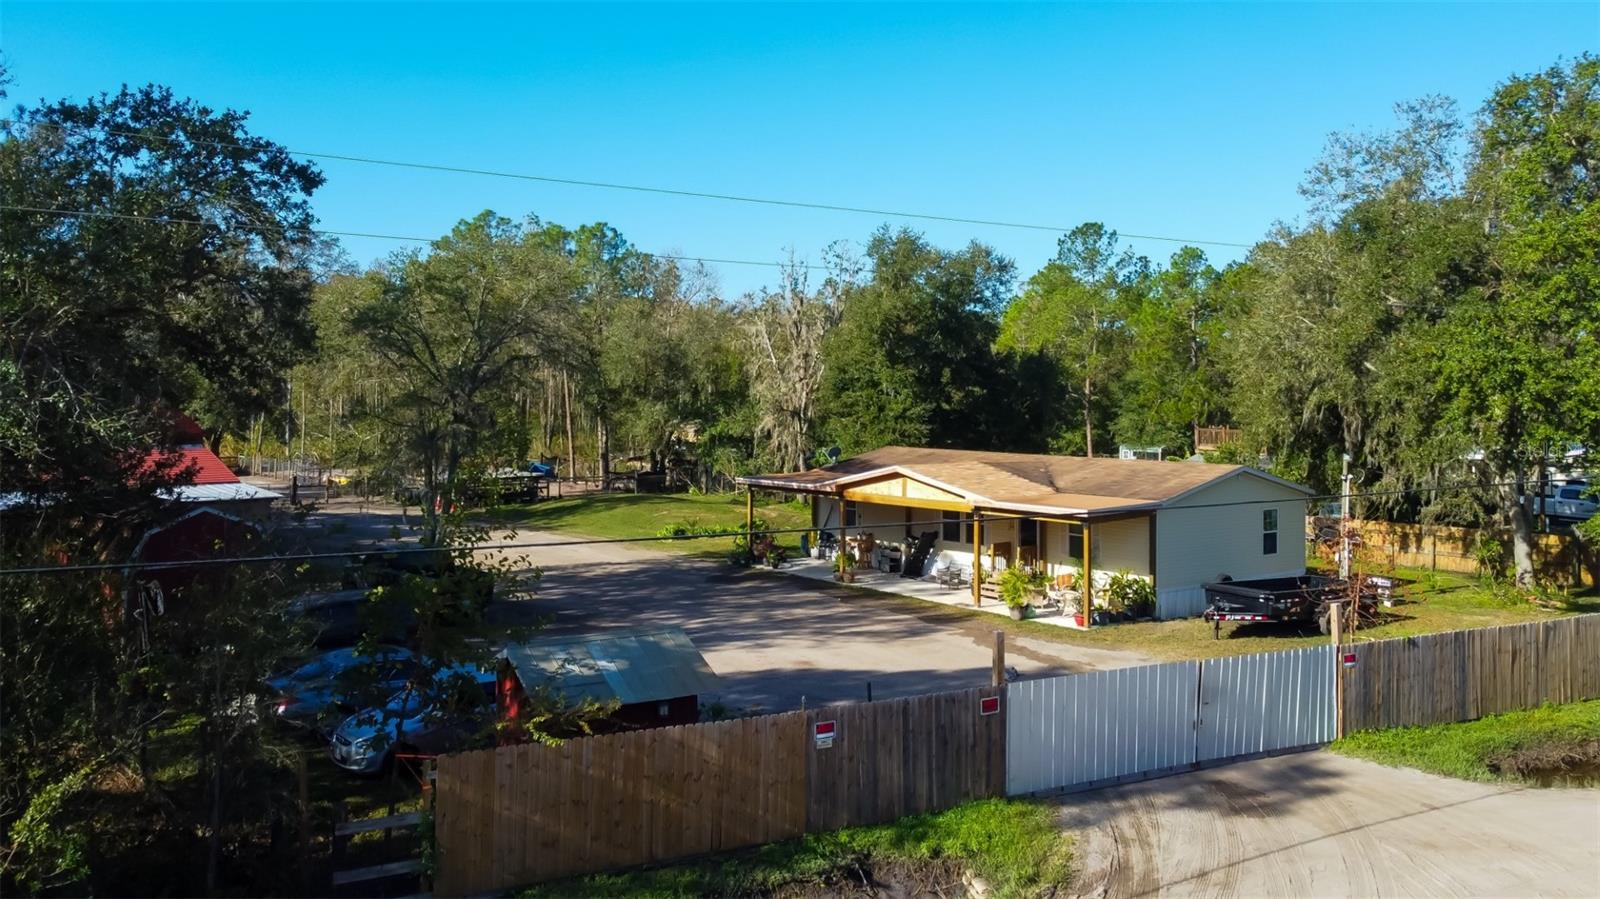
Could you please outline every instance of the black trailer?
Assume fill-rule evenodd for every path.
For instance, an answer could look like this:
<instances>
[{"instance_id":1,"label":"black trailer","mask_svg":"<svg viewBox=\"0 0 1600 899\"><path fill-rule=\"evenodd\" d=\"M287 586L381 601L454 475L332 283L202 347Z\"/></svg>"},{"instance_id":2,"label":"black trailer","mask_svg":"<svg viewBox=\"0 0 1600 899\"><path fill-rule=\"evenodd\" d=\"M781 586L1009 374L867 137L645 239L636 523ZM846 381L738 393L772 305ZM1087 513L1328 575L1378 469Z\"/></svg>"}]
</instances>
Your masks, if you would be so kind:
<instances>
[{"instance_id":1,"label":"black trailer","mask_svg":"<svg viewBox=\"0 0 1600 899\"><path fill-rule=\"evenodd\" d=\"M1204 584L1207 607L1202 617L1214 625L1214 638L1220 637L1221 622L1315 622L1324 634L1332 628L1328 612L1328 603L1349 597L1349 582L1337 578L1318 575L1291 577L1236 581L1227 578ZM1363 614L1370 616L1375 610L1374 598L1364 589L1360 599Z\"/></svg>"}]
</instances>

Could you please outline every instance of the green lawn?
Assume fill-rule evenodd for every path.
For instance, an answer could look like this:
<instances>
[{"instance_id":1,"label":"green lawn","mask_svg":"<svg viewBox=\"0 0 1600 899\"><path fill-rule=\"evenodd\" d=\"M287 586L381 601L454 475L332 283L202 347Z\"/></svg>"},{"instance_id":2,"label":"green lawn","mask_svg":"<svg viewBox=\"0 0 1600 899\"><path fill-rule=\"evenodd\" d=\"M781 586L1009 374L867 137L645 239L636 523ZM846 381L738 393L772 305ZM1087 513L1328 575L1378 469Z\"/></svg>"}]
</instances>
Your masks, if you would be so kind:
<instances>
[{"instance_id":1,"label":"green lawn","mask_svg":"<svg viewBox=\"0 0 1600 899\"><path fill-rule=\"evenodd\" d=\"M1475 781L1543 782L1538 772L1569 770L1580 776L1587 772L1590 784L1600 777L1600 699L1564 705L1547 705L1536 709L1508 713L1462 723L1358 732L1335 742L1330 748L1335 752L1388 765L1409 767L1437 774Z\"/></svg>"},{"instance_id":2,"label":"green lawn","mask_svg":"<svg viewBox=\"0 0 1600 899\"><path fill-rule=\"evenodd\" d=\"M1138 652L1161 660L1181 660L1258 653L1325 644L1329 641L1314 625L1224 624L1220 639L1213 639L1213 627L1199 618L1148 622L1125 622L1081 631L1035 621L1018 621L956 606L944 606L855 586L835 586L829 588L849 591L929 620L965 623L1051 641ZM1364 626L1354 634L1357 641L1394 638L1468 628L1525 623L1570 614L1600 611L1600 601L1593 594L1575 599L1567 611L1556 612L1523 602L1504 600L1472 579L1441 574L1433 585L1414 584L1405 602L1385 611L1385 620L1374 626Z\"/></svg>"},{"instance_id":3,"label":"green lawn","mask_svg":"<svg viewBox=\"0 0 1600 899\"><path fill-rule=\"evenodd\" d=\"M987 881L996 897L1035 896L1065 886L1070 876L1071 840L1057 829L1054 811L1047 805L1021 801L984 800L939 813L906 818L888 825L845 829L678 865L583 877L541 885L521 893L526 897L684 897L859 892L863 873L875 880L922 886L907 894L965 895L960 877L968 870Z\"/></svg>"},{"instance_id":4,"label":"green lawn","mask_svg":"<svg viewBox=\"0 0 1600 899\"><path fill-rule=\"evenodd\" d=\"M684 523L692 527L743 527L745 522L745 494L614 494L596 494L497 507L484 514L490 523L531 529L559 531L601 538L655 536L665 527ZM755 514L773 528L796 529L810 526L809 509L802 502L758 503ZM726 557L734 548L731 536L653 542L644 545L655 549L718 558ZM789 548L791 556L798 552L799 533L781 535L780 543Z\"/></svg>"}]
</instances>

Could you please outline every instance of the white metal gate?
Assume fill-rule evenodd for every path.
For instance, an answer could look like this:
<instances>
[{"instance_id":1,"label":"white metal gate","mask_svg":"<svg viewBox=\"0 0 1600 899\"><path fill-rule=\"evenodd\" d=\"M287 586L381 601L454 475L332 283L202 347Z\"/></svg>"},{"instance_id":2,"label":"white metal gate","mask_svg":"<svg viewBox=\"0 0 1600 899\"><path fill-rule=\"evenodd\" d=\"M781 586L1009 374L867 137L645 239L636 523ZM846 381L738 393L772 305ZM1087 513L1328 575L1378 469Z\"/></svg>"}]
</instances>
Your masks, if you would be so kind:
<instances>
[{"instance_id":1,"label":"white metal gate","mask_svg":"<svg viewBox=\"0 0 1600 899\"><path fill-rule=\"evenodd\" d=\"M1197 760L1201 762L1314 745L1335 739L1335 647L1325 645L1291 651L1205 660L1201 669L1199 721L1196 732Z\"/></svg>"},{"instance_id":2,"label":"white metal gate","mask_svg":"<svg viewBox=\"0 0 1600 899\"><path fill-rule=\"evenodd\" d=\"M1007 793L1013 795L1092 785L1180 770L1209 761L1320 744L1334 739L1334 647L1323 646L1284 652L1137 667L1010 683L1007 687Z\"/></svg>"},{"instance_id":3,"label":"white metal gate","mask_svg":"<svg viewBox=\"0 0 1600 899\"><path fill-rule=\"evenodd\" d=\"M1194 760L1194 715L1199 662L1177 662L1010 683L1007 687L1007 793L1015 795L1092 783L1191 765Z\"/></svg>"}]
</instances>

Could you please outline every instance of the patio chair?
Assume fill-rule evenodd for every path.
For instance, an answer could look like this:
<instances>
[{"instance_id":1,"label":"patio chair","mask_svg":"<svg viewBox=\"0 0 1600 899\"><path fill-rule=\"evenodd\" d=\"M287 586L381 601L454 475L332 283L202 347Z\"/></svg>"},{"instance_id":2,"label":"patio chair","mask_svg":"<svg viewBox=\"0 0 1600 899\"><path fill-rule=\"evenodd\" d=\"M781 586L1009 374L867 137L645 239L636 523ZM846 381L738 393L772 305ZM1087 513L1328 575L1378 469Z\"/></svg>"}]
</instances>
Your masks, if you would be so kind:
<instances>
[{"instance_id":1,"label":"patio chair","mask_svg":"<svg viewBox=\"0 0 1600 899\"><path fill-rule=\"evenodd\" d=\"M949 562L937 567L934 572L935 577L940 586L949 589L957 589L966 586L969 582L969 578L965 568L954 562Z\"/></svg>"}]
</instances>

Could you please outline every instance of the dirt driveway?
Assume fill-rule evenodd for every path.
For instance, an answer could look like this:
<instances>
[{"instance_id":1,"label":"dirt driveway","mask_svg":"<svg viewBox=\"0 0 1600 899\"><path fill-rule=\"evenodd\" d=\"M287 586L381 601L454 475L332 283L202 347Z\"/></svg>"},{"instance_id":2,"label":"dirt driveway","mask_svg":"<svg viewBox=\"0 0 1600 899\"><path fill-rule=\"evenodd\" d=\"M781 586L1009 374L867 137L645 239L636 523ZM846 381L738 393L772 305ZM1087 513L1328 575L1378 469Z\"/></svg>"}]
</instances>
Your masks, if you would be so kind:
<instances>
[{"instance_id":1,"label":"dirt driveway","mask_svg":"<svg viewBox=\"0 0 1600 899\"><path fill-rule=\"evenodd\" d=\"M1323 751L1240 763L1203 772L1073 795L1063 801L1063 825L1079 835L1075 894L1100 897L1217 896L1593 896L1600 892L1600 790L1537 789L1471 783L1357 761Z\"/></svg>"},{"instance_id":2,"label":"dirt driveway","mask_svg":"<svg viewBox=\"0 0 1600 899\"><path fill-rule=\"evenodd\" d=\"M676 626L685 629L724 683L721 702L735 709L783 710L834 702L865 700L869 685L875 699L982 685L990 681L993 627L931 604L926 613L908 612L849 590L772 572L733 570L724 565L623 547L602 545L537 551L534 558L545 572L537 600L499 605L497 612L509 621L529 621L549 615L552 631ZM1073 646L1009 635L1006 663L1025 678L1147 663L1143 655ZM521 540L562 539L560 535L523 533Z\"/></svg>"},{"instance_id":3,"label":"dirt driveway","mask_svg":"<svg viewBox=\"0 0 1600 899\"><path fill-rule=\"evenodd\" d=\"M545 571L537 597L529 601L497 603L492 613L505 625L545 623L549 633L681 626L690 636L724 684L719 700L731 709L777 711L866 698L869 683L874 699L985 685L990 680L993 625L930 603L926 610L878 602L860 592L779 573L743 570L651 549L648 544L593 544L504 551L507 558ZM417 522L392 504L345 499L325 503L299 528L309 548L345 550L392 542ZM1007 665L1026 678L1143 664L1153 661L1139 653L1089 648L1008 634ZM522 530L515 533L516 543L558 543L581 539L569 534Z\"/></svg>"}]
</instances>

